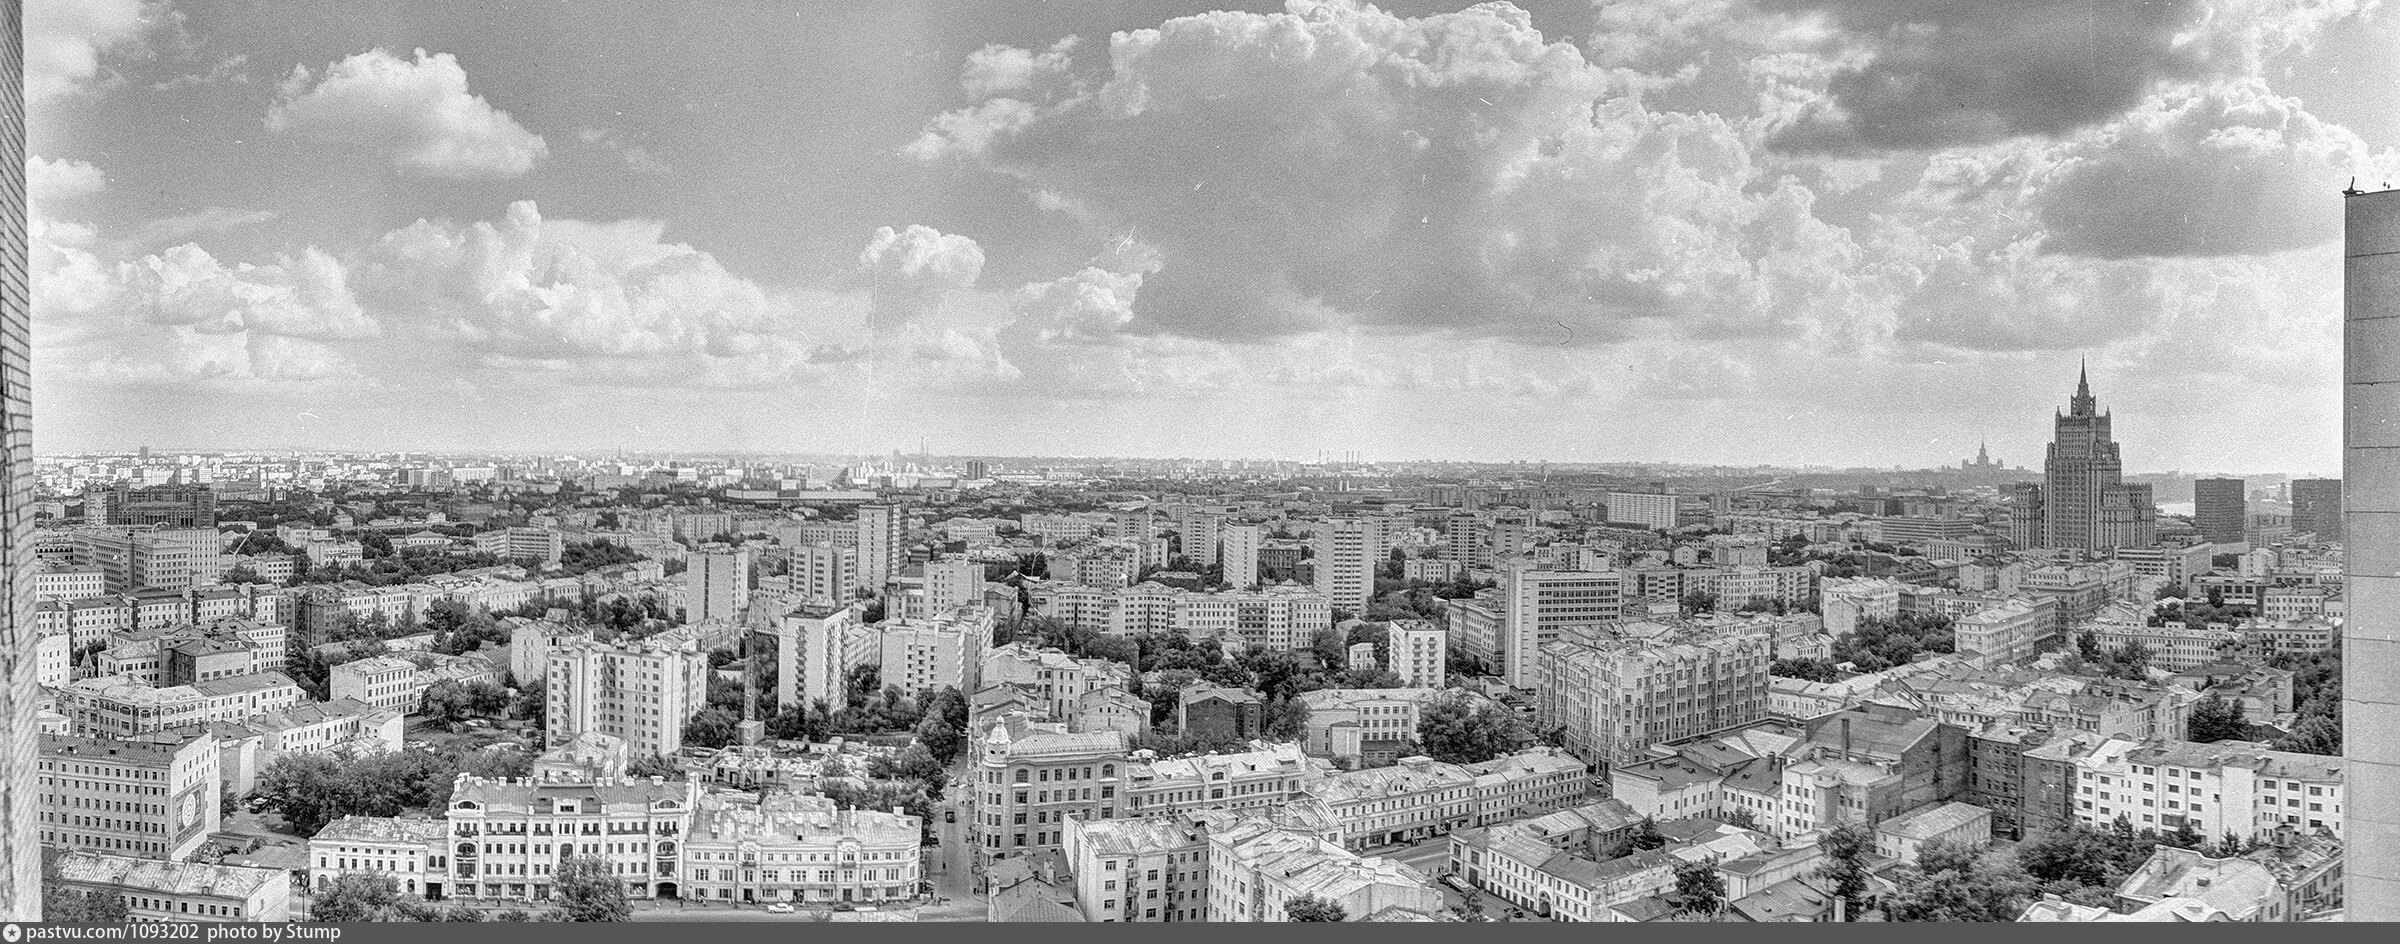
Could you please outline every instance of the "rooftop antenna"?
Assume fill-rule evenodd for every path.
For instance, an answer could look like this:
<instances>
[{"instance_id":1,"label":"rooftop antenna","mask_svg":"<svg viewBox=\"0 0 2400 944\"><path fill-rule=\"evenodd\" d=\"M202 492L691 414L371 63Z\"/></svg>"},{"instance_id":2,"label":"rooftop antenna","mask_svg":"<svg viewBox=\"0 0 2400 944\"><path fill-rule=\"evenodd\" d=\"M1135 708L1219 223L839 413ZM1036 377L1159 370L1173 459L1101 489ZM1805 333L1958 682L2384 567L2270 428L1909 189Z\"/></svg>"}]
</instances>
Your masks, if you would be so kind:
<instances>
[{"instance_id":1,"label":"rooftop antenna","mask_svg":"<svg viewBox=\"0 0 2400 944\"><path fill-rule=\"evenodd\" d=\"M2356 178L2354 174L2350 179L2350 182L2342 192L2346 196L2360 195L2363 191L2358 190L2356 186Z\"/></svg>"}]
</instances>

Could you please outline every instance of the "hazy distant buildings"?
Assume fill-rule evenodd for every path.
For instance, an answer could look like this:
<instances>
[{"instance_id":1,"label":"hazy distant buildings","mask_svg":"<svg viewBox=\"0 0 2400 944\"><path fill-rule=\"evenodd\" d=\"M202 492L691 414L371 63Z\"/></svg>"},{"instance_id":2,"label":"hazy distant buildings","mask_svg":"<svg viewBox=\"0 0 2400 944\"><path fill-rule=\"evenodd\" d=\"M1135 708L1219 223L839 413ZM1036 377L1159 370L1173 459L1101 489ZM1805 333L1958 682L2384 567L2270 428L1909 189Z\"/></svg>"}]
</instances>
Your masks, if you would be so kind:
<instances>
[{"instance_id":1,"label":"hazy distant buildings","mask_svg":"<svg viewBox=\"0 0 2400 944\"><path fill-rule=\"evenodd\" d=\"M2086 376L2081 376L2067 411L2055 416L2055 437L2048 450L2042 494L2047 546L2104 552L2120 546L2148 546L2155 542L2155 510L2149 485L2125 485L2119 444L2113 439L2110 414L2098 410Z\"/></svg>"},{"instance_id":2,"label":"hazy distant buildings","mask_svg":"<svg viewBox=\"0 0 2400 944\"><path fill-rule=\"evenodd\" d=\"M2236 478L2203 478L2195 482L2194 524L2206 540L2216 544L2242 543L2247 519L2245 480Z\"/></svg>"}]
</instances>

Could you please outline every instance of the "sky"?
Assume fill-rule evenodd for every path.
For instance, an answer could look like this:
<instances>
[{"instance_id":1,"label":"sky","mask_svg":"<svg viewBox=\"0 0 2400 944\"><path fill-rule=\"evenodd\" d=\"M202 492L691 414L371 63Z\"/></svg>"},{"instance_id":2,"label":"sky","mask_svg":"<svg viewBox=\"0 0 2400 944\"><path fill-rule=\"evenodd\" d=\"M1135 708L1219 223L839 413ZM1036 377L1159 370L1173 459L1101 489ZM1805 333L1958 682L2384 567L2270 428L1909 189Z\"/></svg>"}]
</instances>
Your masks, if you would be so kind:
<instances>
[{"instance_id":1,"label":"sky","mask_svg":"<svg viewBox=\"0 0 2400 944\"><path fill-rule=\"evenodd\" d=\"M1975 454L2034 467L2083 363L2133 470L2331 473L2339 468L2340 189L2400 180L2400 111L2392 108L2400 16L2370 0L1608 0L1190 3L1137 0L809 3L32 0L26 21L37 448L48 453L131 448L770 452L1312 457L1927 466Z\"/></svg>"}]
</instances>

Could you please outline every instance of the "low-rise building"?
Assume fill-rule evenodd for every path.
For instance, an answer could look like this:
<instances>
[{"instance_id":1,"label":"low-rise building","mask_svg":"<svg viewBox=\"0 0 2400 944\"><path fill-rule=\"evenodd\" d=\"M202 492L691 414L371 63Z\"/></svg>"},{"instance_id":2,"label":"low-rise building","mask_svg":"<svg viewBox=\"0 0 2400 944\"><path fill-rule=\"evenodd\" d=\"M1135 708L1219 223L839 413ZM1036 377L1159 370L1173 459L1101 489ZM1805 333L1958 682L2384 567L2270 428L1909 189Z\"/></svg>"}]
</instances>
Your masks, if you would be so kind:
<instances>
[{"instance_id":1,"label":"low-rise building","mask_svg":"<svg viewBox=\"0 0 2400 944\"><path fill-rule=\"evenodd\" d=\"M1288 922L1286 904L1293 899L1310 896L1332 902L1351 915L1368 916L1396 907L1431 914L1443 911L1442 895L1424 873L1397 861L1381 858L1362 858L1313 834L1259 820L1250 820L1210 831L1208 865L1208 922Z\"/></svg>"},{"instance_id":2,"label":"low-rise building","mask_svg":"<svg viewBox=\"0 0 2400 944\"><path fill-rule=\"evenodd\" d=\"M1304 786L1308 794L1326 803L1341 826L1347 848L1358 850L1415 842L1474 825L1481 811L1475 792L1476 775L1462 766L1437 762L1425 757L1407 757L1394 766L1339 773L1318 779Z\"/></svg>"},{"instance_id":3,"label":"low-rise building","mask_svg":"<svg viewBox=\"0 0 2400 944\"><path fill-rule=\"evenodd\" d=\"M65 890L120 896L125 902L131 919L138 921L281 924L292 919L290 873L285 870L163 860L86 851L72 851L59 855L54 863L56 880Z\"/></svg>"},{"instance_id":4,"label":"low-rise building","mask_svg":"<svg viewBox=\"0 0 2400 944\"><path fill-rule=\"evenodd\" d=\"M723 902L875 903L914 898L921 882L923 822L900 811L840 810L831 798L778 791L761 798L712 794L701 797L692 815L685 845L685 896Z\"/></svg>"},{"instance_id":5,"label":"low-rise building","mask_svg":"<svg viewBox=\"0 0 2400 944\"><path fill-rule=\"evenodd\" d=\"M1241 811L1278 809L1303 796L1305 786L1323 773L1295 743L1273 744L1254 740L1247 751L1139 761L1126 766L1125 814L1139 817L1202 809Z\"/></svg>"},{"instance_id":6,"label":"low-rise building","mask_svg":"<svg viewBox=\"0 0 2400 944\"><path fill-rule=\"evenodd\" d=\"M1926 806L1886 819L1875 825L1876 854L1913 864L1925 846L1936 842L1981 849L1992 837L1991 811L1965 803L1951 801Z\"/></svg>"},{"instance_id":7,"label":"low-rise building","mask_svg":"<svg viewBox=\"0 0 2400 944\"><path fill-rule=\"evenodd\" d=\"M342 875L357 872L385 875L399 883L403 895L428 900L444 898L450 828L444 821L425 817L385 817L345 816L329 823L308 841L309 886L322 891Z\"/></svg>"},{"instance_id":8,"label":"low-rise building","mask_svg":"<svg viewBox=\"0 0 2400 944\"><path fill-rule=\"evenodd\" d=\"M485 778L461 773L445 816L450 834L446 873L435 872L449 896L469 900L546 900L557 863L568 854L600 859L609 873L621 876L635 899L680 897L684 834L699 793L698 783L654 778L620 778L541 780L530 778Z\"/></svg>"}]
</instances>

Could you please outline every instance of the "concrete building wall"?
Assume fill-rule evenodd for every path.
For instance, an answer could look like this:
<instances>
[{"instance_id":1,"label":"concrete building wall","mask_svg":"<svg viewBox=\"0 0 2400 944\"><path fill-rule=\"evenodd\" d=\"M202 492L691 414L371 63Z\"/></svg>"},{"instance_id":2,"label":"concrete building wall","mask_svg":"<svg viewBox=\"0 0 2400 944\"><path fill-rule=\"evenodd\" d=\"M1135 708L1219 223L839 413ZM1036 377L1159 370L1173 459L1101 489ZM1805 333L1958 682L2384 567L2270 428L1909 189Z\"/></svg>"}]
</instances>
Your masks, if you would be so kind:
<instances>
[{"instance_id":1,"label":"concrete building wall","mask_svg":"<svg viewBox=\"0 0 2400 944\"><path fill-rule=\"evenodd\" d=\"M30 427L28 244L26 240L22 0L0 0L0 72L10 77L0 84L0 325L0 471L6 479L0 483L0 753L6 773L0 783L0 920L20 922L40 919L40 873L38 828L36 673L32 523L33 478Z\"/></svg>"},{"instance_id":2,"label":"concrete building wall","mask_svg":"<svg viewBox=\"0 0 2400 944\"><path fill-rule=\"evenodd\" d=\"M2343 519L2345 536L2348 618L2344 630L2344 741L2351 801L2347 809L2345 880L2346 918L2350 921L2400 921L2400 741L2388 733L2400 729L2400 190L2346 196Z\"/></svg>"}]
</instances>

